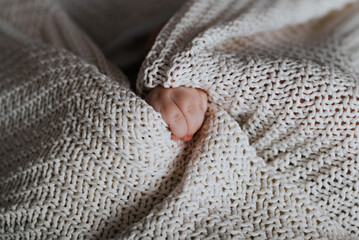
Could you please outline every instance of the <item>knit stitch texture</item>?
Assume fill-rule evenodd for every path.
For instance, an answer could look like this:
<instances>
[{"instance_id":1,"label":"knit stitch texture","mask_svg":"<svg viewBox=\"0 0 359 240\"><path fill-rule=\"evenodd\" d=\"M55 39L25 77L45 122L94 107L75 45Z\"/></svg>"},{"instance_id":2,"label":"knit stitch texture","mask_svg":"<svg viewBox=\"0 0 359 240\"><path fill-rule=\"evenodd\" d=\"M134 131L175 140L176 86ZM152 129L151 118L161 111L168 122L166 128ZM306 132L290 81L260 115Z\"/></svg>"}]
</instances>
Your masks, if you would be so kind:
<instances>
[{"instance_id":1,"label":"knit stitch texture","mask_svg":"<svg viewBox=\"0 0 359 240\"><path fill-rule=\"evenodd\" d=\"M259 1L203 0L189 1L174 15L161 32L143 64L137 79L138 95L131 91L125 75L105 59L97 46L56 1L38 0L0 0L0 239L359 239L359 107L358 84L359 48L359 4L348 0L267 0ZM172 141L170 131L161 116L141 98L157 85L168 87L189 86L204 89L209 95L209 106L203 126L189 143Z\"/></svg>"}]
</instances>

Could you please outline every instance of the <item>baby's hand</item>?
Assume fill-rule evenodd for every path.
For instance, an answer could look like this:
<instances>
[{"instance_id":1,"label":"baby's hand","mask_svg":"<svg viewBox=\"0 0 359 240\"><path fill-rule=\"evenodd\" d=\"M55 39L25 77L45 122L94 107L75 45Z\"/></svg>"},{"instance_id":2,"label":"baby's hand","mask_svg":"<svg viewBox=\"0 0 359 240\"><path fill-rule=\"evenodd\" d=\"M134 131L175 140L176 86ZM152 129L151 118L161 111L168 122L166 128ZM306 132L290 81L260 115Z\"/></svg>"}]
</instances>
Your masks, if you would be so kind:
<instances>
[{"instance_id":1,"label":"baby's hand","mask_svg":"<svg viewBox=\"0 0 359 240\"><path fill-rule=\"evenodd\" d=\"M193 135L201 126L203 122L205 113L207 109L207 100L208 102L207 94L203 91L198 89L185 87L171 88L164 88L160 86L154 88L145 99L147 103L151 105L157 112L160 112L164 120L169 126L172 133L172 139L176 141L180 139L187 141L191 140Z\"/></svg>"}]
</instances>

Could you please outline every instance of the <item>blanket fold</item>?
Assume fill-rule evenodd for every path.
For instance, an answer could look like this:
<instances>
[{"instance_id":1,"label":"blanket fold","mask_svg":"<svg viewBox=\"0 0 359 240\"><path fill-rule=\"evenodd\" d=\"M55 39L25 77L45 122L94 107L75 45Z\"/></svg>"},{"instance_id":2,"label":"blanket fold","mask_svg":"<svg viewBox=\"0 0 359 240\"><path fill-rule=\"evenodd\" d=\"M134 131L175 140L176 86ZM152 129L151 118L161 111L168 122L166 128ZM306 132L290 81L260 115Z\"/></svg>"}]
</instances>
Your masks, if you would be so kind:
<instances>
[{"instance_id":1,"label":"blanket fold","mask_svg":"<svg viewBox=\"0 0 359 240\"><path fill-rule=\"evenodd\" d=\"M344 1L188 1L165 26L143 64L138 77L138 93L142 96L158 84L167 87L190 86L207 90L210 103L203 126L189 143L172 141L168 127L160 115L139 96L130 90L128 81L121 71L108 62L99 49L88 36L100 36L86 32L75 24L58 2L43 0L0 0L0 239L274 239L354 239L359 237L358 205L359 201L358 170L359 135L357 75L358 53L357 47L358 3Z\"/></svg>"}]
</instances>

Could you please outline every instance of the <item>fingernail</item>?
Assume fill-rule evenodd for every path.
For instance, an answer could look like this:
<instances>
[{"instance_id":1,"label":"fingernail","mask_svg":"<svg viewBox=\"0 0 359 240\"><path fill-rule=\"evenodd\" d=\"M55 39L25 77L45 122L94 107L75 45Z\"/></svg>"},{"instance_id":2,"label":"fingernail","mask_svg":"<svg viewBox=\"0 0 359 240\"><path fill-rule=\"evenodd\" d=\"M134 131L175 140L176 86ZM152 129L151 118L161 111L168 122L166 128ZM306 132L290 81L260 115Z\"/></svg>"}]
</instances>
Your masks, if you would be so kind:
<instances>
[{"instance_id":1,"label":"fingernail","mask_svg":"<svg viewBox=\"0 0 359 240\"><path fill-rule=\"evenodd\" d=\"M185 141L190 141L192 138L192 136L187 136L182 139Z\"/></svg>"},{"instance_id":2,"label":"fingernail","mask_svg":"<svg viewBox=\"0 0 359 240\"><path fill-rule=\"evenodd\" d=\"M177 141L181 139L175 136L176 135L171 135L171 139L175 141Z\"/></svg>"}]
</instances>

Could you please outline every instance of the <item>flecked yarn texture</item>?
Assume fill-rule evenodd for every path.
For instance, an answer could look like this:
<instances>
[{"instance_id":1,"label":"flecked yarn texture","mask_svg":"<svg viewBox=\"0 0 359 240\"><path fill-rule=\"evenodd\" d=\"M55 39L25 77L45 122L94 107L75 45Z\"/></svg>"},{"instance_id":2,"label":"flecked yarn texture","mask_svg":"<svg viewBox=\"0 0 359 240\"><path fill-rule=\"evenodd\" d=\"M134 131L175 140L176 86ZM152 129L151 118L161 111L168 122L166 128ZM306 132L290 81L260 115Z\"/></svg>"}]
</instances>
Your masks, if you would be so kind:
<instances>
[{"instance_id":1,"label":"flecked yarn texture","mask_svg":"<svg viewBox=\"0 0 359 240\"><path fill-rule=\"evenodd\" d=\"M161 116L140 97L131 91L125 76L105 59L99 49L88 36L55 1L35 0L0 0L0 239L355 239L359 238L359 107L358 90L359 40L359 6L351 1L305 0L298 1L280 0L253 1L205 0L189 1L170 20L159 35L138 76L138 93L142 96L158 84L166 87L189 86L203 89L208 92L210 104L203 126L190 143L170 141L171 134Z\"/></svg>"}]
</instances>

